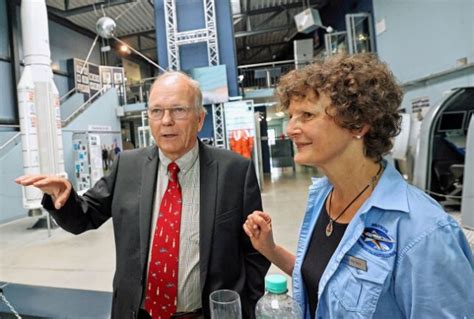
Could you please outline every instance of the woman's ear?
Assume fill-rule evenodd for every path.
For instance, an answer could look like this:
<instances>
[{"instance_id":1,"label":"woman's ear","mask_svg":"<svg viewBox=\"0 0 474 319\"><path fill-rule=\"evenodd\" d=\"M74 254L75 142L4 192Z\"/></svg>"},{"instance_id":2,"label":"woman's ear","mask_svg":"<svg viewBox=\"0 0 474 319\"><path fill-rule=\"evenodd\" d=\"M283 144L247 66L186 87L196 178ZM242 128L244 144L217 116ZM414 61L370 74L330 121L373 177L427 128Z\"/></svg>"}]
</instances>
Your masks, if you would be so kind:
<instances>
[{"instance_id":1,"label":"woman's ear","mask_svg":"<svg viewBox=\"0 0 474 319\"><path fill-rule=\"evenodd\" d=\"M357 139L362 139L369 130L370 128L370 126L366 124L367 125L363 125L360 129L352 130L351 132L354 138Z\"/></svg>"}]
</instances>

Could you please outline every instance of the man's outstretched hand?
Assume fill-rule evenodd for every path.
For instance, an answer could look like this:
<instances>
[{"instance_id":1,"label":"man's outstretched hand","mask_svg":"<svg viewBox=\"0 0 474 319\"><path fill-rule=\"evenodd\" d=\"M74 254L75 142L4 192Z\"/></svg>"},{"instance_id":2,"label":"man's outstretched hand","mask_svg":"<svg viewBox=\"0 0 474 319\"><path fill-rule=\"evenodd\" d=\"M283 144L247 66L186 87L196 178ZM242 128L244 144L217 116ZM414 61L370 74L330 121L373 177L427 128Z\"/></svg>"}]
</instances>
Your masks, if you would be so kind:
<instances>
[{"instance_id":1,"label":"man's outstretched hand","mask_svg":"<svg viewBox=\"0 0 474 319\"><path fill-rule=\"evenodd\" d=\"M51 196L53 200L55 209L60 209L65 203L69 197L71 192L72 186L70 182L65 178L52 175L25 175L16 179L15 182L23 186L33 186L39 189L43 192Z\"/></svg>"}]
</instances>

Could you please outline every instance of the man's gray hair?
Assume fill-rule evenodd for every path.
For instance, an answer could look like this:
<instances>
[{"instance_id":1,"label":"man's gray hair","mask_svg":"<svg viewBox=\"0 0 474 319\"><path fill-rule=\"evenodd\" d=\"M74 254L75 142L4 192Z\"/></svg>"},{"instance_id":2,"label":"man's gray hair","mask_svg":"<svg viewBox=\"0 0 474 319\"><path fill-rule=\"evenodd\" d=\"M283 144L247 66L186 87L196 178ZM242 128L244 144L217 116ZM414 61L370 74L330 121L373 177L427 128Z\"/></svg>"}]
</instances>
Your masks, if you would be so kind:
<instances>
[{"instance_id":1,"label":"man's gray hair","mask_svg":"<svg viewBox=\"0 0 474 319\"><path fill-rule=\"evenodd\" d=\"M185 73L180 71L167 71L167 72L160 74L155 80L152 86L150 91L153 90L154 86L160 81L168 77L173 76L177 76L182 78L186 80L193 91L194 97L194 106L198 113L203 112L207 112L205 107L203 105L203 99L202 92L200 88L199 82L193 79Z\"/></svg>"}]
</instances>

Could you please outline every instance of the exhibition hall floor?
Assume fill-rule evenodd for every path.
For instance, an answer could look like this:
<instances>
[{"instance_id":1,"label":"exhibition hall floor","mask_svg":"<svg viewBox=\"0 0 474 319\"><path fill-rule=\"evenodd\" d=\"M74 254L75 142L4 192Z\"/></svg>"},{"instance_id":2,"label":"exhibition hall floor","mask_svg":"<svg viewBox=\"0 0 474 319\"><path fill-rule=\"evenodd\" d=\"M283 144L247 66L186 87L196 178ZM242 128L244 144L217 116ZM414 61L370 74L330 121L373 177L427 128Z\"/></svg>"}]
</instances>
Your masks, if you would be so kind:
<instances>
[{"instance_id":1,"label":"exhibition hall floor","mask_svg":"<svg viewBox=\"0 0 474 319\"><path fill-rule=\"evenodd\" d=\"M99 230L91 231L77 236L70 234L59 228L53 229L50 238L46 229L29 229L36 221L38 217L29 217L0 226L0 281L25 284L29 285L102 291L110 292L112 288L112 281L115 264L114 238L111 220L103 225ZM292 251L295 251L300 224L302 220L306 205L307 189L311 182L310 177L314 174L314 170L299 168L295 174L290 167L283 170L275 170L272 175L265 178L262 196L265 210L273 216L275 237L278 243ZM465 230L472 247L474 247L474 231ZM272 266L270 273L280 273L278 269ZM453 212L452 215L459 221L460 213Z\"/></svg>"}]
</instances>

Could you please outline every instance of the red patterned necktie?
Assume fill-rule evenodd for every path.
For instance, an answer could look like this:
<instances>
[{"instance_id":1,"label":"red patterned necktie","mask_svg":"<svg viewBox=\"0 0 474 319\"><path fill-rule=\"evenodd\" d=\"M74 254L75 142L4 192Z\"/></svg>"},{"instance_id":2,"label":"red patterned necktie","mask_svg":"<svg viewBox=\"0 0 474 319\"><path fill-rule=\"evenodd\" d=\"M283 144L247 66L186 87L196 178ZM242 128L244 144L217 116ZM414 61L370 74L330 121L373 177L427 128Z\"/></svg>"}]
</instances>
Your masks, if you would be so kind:
<instances>
[{"instance_id":1,"label":"red patterned necktie","mask_svg":"<svg viewBox=\"0 0 474 319\"><path fill-rule=\"evenodd\" d=\"M176 312L177 300L178 272L179 246L180 229L182 202L181 190L178 179L178 173L180 169L176 163L173 162L168 165L169 177L168 185L161 201L157 223L152 243L151 259L149 265L146 293L145 308L153 319L168 319L172 314Z\"/></svg>"}]
</instances>

